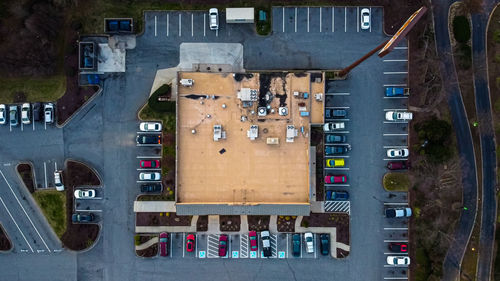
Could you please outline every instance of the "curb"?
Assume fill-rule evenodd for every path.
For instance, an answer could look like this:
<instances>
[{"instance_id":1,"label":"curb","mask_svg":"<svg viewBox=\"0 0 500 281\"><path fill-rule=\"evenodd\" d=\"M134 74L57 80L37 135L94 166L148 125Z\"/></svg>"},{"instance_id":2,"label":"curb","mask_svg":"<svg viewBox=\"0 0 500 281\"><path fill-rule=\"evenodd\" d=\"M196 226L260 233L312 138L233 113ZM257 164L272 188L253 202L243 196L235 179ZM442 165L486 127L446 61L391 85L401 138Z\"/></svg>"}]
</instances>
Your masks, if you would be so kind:
<instances>
[{"instance_id":1,"label":"curb","mask_svg":"<svg viewBox=\"0 0 500 281\"><path fill-rule=\"evenodd\" d=\"M83 105L79 107L77 111L76 111L67 119L61 124L57 124L57 121L56 123L56 127L61 129L65 126L82 110L99 95L102 93L103 89L100 85L97 85L99 89L86 101L85 101ZM79 85L79 87L83 87L81 86Z\"/></svg>"}]
</instances>

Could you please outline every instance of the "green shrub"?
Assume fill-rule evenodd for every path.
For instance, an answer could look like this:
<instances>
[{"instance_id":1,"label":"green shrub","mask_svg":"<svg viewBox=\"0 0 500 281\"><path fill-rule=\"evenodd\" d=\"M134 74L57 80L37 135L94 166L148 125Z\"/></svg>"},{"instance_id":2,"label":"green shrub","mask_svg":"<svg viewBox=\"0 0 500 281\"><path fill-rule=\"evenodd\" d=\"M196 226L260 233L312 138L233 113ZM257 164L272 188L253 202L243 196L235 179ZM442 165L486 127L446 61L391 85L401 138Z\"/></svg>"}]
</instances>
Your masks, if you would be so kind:
<instances>
[{"instance_id":1,"label":"green shrub","mask_svg":"<svg viewBox=\"0 0 500 281\"><path fill-rule=\"evenodd\" d=\"M495 61L496 63L500 63L500 54L496 54L495 57Z\"/></svg>"},{"instance_id":2,"label":"green shrub","mask_svg":"<svg viewBox=\"0 0 500 281\"><path fill-rule=\"evenodd\" d=\"M495 30L493 34L493 39L496 43L500 43L500 30Z\"/></svg>"},{"instance_id":3,"label":"green shrub","mask_svg":"<svg viewBox=\"0 0 500 281\"><path fill-rule=\"evenodd\" d=\"M458 48L459 63L459 67L463 68L464 69L469 69L472 65L472 52L471 48L468 44L462 43L461 43Z\"/></svg>"},{"instance_id":4,"label":"green shrub","mask_svg":"<svg viewBox=\"0 0 500 281\"><path fill-rule=\"evenodd\" d=\"M454 36L457 41L461 43L467 43L471 36L469 20L464 16L458 16L453 19L453 30Z\"/></svg>"},{"instance_id":5,"label":"green shrub","mask_svg":"<svg viewBox=\"0 0 500 281\"><path fill-rule=\"evenodd\" d=\"M419 143L420 145L419 152L427 156L431 162L437 163L441 163L447 160L452 156L453 152L451 144L452 144L451 134L452 134L451 124L444 120L440 120L433 117L431 119L417 123L414 127L418 135Z\"/></svg>"},{"instance_id":6,"label":"green shrub","mask_svg":"<svg viewBox=\"0 0 500 281\"><path fill-rule=\"evenodd\" d=\"M139 235L135 235L134 238L135 244L136 246L140 244L140 236Z\"/></svg>"},{"instance_id":7,"label":"green shrub","mask_svg":"<svg viewBox=\"0 0 500 281\"><path fill-rule=\"evenodd\" d=\"M301 223L301 226L305 228L308 228L309 224L308 220L304 219L303 219Z\"/></svg>"},{"instance_id":8,"label":"green shrub","mask_svg":"<svg viewBox=\"0 0 500 281\"><path fill-rule=\"evenodd\" d=\"M497 88L499 88L500 90L500 77L496 77L496 84Z\"/></svg>"},{"instance_id":9,"label":"green shrub","mask_svg":"<svg viewBox=\"0 0 500 281\"><path fill-rule=\"evenodd\" d=\"M175 101L158 101L158 97L162 96L166 96L170 97L171 95L171 86L167 84L164 84L153 93L149 99L148 102L149 107L153 110L159 112L175 113L176 109L176 105Z\"/></svg>"}]
</instances>

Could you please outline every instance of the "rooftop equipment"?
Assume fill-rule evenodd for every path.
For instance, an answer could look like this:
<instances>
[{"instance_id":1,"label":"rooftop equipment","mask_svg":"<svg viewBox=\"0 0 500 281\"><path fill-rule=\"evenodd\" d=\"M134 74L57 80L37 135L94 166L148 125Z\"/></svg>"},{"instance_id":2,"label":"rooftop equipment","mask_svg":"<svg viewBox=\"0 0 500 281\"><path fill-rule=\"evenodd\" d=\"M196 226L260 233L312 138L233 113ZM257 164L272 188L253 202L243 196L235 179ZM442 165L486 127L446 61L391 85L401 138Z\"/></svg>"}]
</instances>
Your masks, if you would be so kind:
<instances>
[{"instance_id":1,"label":"rooftop equipment","mask_svg":"<svg viewBox=\"0 0 500 281\"><path fill-rule=\"evenodd\" d=\"M258 125L251 125L250 128L251 129L247 131L247 135L250 139L251 140L255 140L258 136Z\"/></svg>"},{"instance_id":2,"label":"rooftop equipment","mask_svg":"<svg viewBox=\"0 0 500 281\"><path fill-rule=\"evenodd\" d=\"M258 91L257 89L243 88L239 91L238 92L237 96L242 102L257 101L258 99Z\"/></svg>"},{"instance_id":3,"label":"rooftop equipment","mask_svg":"<svg viewBox=\"0 0 500 281\"><path fill-rule=\"evenodd\" d=\"M214 141L219 141L219 139L226 139L226 131L223 131L221 125L214 125Z\"/></svg>"},{"instance_id":4,"label":"rooftop equipment","mask_svg":"<svg viewBox=\"0 0 500 281\"><path fill-rule=\"evenodd\" d=\"M298 131L299 130L295 129L294 125L287 125L286 138L286 142L294 142L294 138L298 136Z\"/></svg>"}]
</instances>

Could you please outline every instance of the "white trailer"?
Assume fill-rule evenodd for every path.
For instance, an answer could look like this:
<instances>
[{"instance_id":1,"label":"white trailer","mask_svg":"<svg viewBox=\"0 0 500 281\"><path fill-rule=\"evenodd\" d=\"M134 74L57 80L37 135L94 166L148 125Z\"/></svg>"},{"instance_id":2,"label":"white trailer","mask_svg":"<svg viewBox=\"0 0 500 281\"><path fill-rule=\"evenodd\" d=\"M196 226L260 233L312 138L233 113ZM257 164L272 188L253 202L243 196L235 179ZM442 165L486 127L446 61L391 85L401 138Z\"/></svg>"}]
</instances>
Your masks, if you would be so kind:
<instances>
[{"instance_id":1,"label":"white trailer","mask_svg":"<svg viewBox=\"0 0 500 281\"><path fill-rule=\"evenodd\" d=\"M254 23L254 8L226 8L226 23Z\"/></svg>"}]
</instances>

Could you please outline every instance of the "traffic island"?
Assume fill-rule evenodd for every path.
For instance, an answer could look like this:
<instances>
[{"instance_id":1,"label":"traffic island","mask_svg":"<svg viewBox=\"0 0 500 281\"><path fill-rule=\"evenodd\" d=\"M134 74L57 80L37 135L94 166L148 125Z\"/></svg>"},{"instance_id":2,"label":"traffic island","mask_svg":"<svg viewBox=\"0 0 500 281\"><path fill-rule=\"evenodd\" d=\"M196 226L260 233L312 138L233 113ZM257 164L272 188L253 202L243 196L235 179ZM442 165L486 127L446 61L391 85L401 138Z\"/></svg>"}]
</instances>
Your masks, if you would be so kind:
<instances>
[{"instance_id":1,"label":"traffic island","mask_svg":"<svg viewBox=\"0 0 500 281\"><path fill-rule=\"evenodd\" d=\"M136 214L136 226L190 226L191 224L192 216L179 216L175 214L177 213L171 212L140 212Z\"/></svg>"},{"instance_id":2,"label":"traffic island","mask_svg":"<svg viewBox=\"0 0 500 281\"><path fill-rule=\"evenodd\" d=\"M206 232L208 229L208 215L204 215L206 216L199 216L197 220L196 229L197 232Z\"/></svg>"},{"instance_id":3,"label":"traffic island","mask_svg":"<svg viewBox=\"0 0 500 281\"><path fill-rule=\"evenodd\" d=\"M12 248L12 244L4 229L2 225L0 223L0 252L6 252L11 250Z\"/></svg>"},{"instance_id":4,"label":"traffic island","mask_svg":"<svg viewBox=\"0 0 500 281\"><path fill-rule=\"evenodd\" d=\"M18 165L17 166L17 171L24 184L30 193L34 193L35 191L34 179L33 174L33 170L31 164L26 163L22 163Z\"/></svg>"},{"instance_id":5,"label":"traffic island","mask_svg":"<svg viewBox=\"0 0 500 281\"><path fill-rule=\"evenodd\" d=\"M146 257L144 258L154 257L158 255L158 243L159 239L157 235L135 235L134 240L135 238L135 251L137 256L140 257Z\"/></svg>"}]
</instances>

